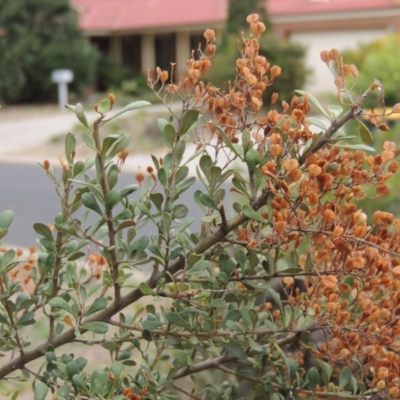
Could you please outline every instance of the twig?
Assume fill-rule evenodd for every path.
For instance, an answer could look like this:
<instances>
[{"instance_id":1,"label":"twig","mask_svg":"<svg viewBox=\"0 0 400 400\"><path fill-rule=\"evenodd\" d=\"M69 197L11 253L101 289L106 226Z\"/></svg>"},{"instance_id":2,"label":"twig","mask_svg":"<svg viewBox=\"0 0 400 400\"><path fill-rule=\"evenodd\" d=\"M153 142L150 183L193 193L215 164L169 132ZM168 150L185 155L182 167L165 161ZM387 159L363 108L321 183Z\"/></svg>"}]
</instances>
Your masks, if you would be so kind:
<instances>
[{"instance_id":1,"label":"twig","mask_svg":"<svg viewBox=\"0 0 400 400\"><path fill-rule=\"evenodd\" d=\"M119 267L116 248L116 242L115 227L113 221L113 217L112 208L110 207L106 212L106 221L108 229L109 246L108 250L111 260L111 268L114 286L114 302L118 304L121 300L121 286L117 281L119 277ZM109 191L107 177L105 171L105 167L104 160L101 154L102 150L100 139L99 126L104 116L102 113L101 116L94 122L93 129L93 137L97 150L97 160L99 164L101 176L101 184L104 196L105 198Z\"/></svg>"},{"instance_id":2,"label":"twig","mask_svg":"<svg viewBox=\"0 0 400 400\"><path fill-rule=\"evenodd\" d=\"M179 386L175 384L173 384L173 388L179 391L189 397L195 400L202 400L201 398L191 393L190 393L186 390Z\"/></svg>"},{"instance_id":3,"label":"twig","mask_svg":"<svg viewBox=\"0 0 400 400\"><path fill-rule=\"evenodd\" d=\"M331 124L326 131L322 135L318 135L309 148L303 153L299 159L299 163L300 165L304 163L308 155L315 153L324 146L325 146L335 133L346 123L358 115L360 111L360 107L363 102L371 93L377 86L371 85L357 100L349 110L340 118L336 120L333 120Z\"/></svg>"}]
</instances>

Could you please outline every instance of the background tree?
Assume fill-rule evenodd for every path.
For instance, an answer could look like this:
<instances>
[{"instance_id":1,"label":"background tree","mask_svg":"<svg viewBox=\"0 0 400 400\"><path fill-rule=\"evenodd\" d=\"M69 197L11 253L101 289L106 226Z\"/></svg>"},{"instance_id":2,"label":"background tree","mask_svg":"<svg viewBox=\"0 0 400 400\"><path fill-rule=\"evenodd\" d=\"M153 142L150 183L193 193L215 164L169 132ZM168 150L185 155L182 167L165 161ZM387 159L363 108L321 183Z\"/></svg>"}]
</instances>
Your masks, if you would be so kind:
<instances>
[{"instance_id":1,"label":"background tree","mask_svg":"<svg viewBox=\"0 0 400 400\"><path fill-rule=\"evenodd\" d=\"M398 60L400 56L400 50L398 46L400 35L399 33L392 33L369 43L360 45L358 49L354 50L350 50L342 52L344 59L353 60L360 70L359 80L360 84L364 84L372 79L373 77L381 81L385 89L384 97L388 106L392 106L398 101L398 89L400 86L400 72L398 68ZM381 107L381 96L377 93L367 101L366 106L371 107Z\"/></svg>"},{"instance_id":2,"label":"background tree","mask_svg":"<svg viewBox=\"0 0 400 400\"><path fill-rule=\"evenodd\" d=\"M6 102L33 102L48 101L57 97L56 85L50 79L51 71L60 68L67 68L72 70L74 74L74 82L70 85L71 89L81 93L86 86L94 83L96 68L96 52L85 40L82 34L78 29L76 12L72 9L68 0L19 0L11 1L1 0L0 5L0 26L2 34L0 41L0 97Z\"/></svg>"},{"instance_id":3,"label":"background tree","mask_svg":"<svg viewBox=\"0 0 400 400\"><path fill-rule=\"evenodd\" d=\"M102 126L127 111L148 105L147 101L132 103L113 114L114 94L94 105L99 117L89 124L82 105L69 106L83 126L82 142L69 132L65 140L65 159L58 171L46 160L41 164L59 196L61 210L51 226L36 222L39 251L31 250L27 260L20 260L20 251L0 249L0 349L3 361L0 367L0 390L9 390L8 397L18 396L11 384L33 377L34 400L43 400L51 390L56 399L166 400L184 398L213 400L260 399L398 399L400 395L400 318L399 278L400 274L400 221L387 211L377 211L369 218L359 206L366 187L374 187L376 198L390 192L386 182L397 171L400 153L393 142L385 141L379 150L364 144L351 144L341 129L348 121L361 118L363 101L382 86L374 80L353 102L347 88L350 75L357 79L355 65L345 64L336 49L321 52L321 59L332 68L341 104L323 108L314 96L298 89L290 102L282 101L277 110L278 94L272 96L267 112L262 109L262 92L281 75L281 67L270 64L260 52L258 38L265 28L254 13L247 18L253 34L242 39L230 90L227 94L202 81L216 51L214 31L209 29L204 34L207 44L200 59L189 59L187 75L179 82L170 82L168 72L158 68L155 77L149 75L149 85L167 106L175 99L182 101L182 112L157 121L167 149L163 157L151 157L151 164L136 173L137 182L121 188L118 181L127 153L128 133L100 138ZM198 230L181 196L199 179L203 187L191 194L201 213ZM0 213L0 238L5 236L14 216L11 211ZM93 150L93 156L81 161L76 158L83 143ZM77 346L96 348L95 365ZM100 367L98 355L104 349L110 361ZM41 324L45 336L36 341L32 334ZM250 390L241 394L239 381L250 381ZM371 133L364 128L359 132L363 141L369 141ZM311 124L323 127L320 134L312 133ZM308 116L312 111L322 114L323 120ZM197 147L190 152L187 146L193 140ZM231 191L239 195L239 200L228 197ZM194 161L195 177L188 168ZM150 234L143 231L145 225L150 226Z\"/></svg>"},{"instance_id":4,"label":"background tree","mask_svg":"<svg viewBox=\"0 0 400 400\"><path fill-rule=\"evenodd\" d=\"M246 1L236 0L229 0L228 7L228 19L226 29L227 33L230 34L238 35L239 32L248 30L248 26L245 21L244 16L254 13L258 14L269 32L272 26L270 21L266 7L266 0L250 0Z\"/></svg>"}]
</instances>

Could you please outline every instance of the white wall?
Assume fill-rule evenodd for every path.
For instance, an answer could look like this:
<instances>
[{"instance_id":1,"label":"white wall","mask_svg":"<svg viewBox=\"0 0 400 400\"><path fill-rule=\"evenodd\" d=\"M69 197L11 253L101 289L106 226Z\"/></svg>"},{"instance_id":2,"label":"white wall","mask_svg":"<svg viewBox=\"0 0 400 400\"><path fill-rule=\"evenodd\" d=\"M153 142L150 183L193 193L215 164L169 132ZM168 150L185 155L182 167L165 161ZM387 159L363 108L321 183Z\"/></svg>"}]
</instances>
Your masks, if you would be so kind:
<instances>
[{"instance_id":1,"label":"white wall","mask_svg":"<svg viewBox=\"0 0 400 400\"><path fill-rule=\"evenodd\" d=\"M320 57L321 51L336 48L339 50L352 49L356 49L360 43L367 43L384 35L387 31L383 30L357 30L339 31L311 32L293 33L290 37L291 40L302 44L307 48L306 62L307 66L313 70L305 89L316 95L322 95L330 92L336 94L336 88L333 82L333 76L332 74ZM347 63L352 63L352 60L343 60Z\"/></svg>"}]
</instances>

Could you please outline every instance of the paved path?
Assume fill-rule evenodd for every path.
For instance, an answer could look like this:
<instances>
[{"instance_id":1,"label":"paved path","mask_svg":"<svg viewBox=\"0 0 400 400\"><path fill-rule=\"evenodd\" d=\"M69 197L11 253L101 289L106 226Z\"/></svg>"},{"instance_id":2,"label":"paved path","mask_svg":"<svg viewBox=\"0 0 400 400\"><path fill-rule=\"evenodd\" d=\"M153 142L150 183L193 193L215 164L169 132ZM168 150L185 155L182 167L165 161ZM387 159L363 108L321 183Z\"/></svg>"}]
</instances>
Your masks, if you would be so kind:
<instances>
[{"instance_id":1,"label":"paved path","mask_svg":"<svg viewBox=\"0 0 400 400\"><path fill-rule=\"evenodd\" d=\"M53 114L45 113L41 116L36 116L31 113L26 116L15 118L8 116L2 120L0 110L0 161L10 163L14 163L23 164L27 163L34 164L43 160L36 155L29 154L29 148L38 148L41 144L45 145L54 136L59 135L63 132L67 132L79 122L73 112L68 110L60 110L56 109ZM140 167L144 170L148 166L153 164L150 154L136 154L128 155L124 167L124 171L137 171ZM158 113L167 111L165 105L161 104L157 104L130 112L132 116L137 112ZM65 153L60 154L55 154L46 156L52 165L59 165L58 157ZM185 159L189 158L195 151L195 146L188 142L186 150ZM86 112L88 121L93 121L97 115L93 110ZM153 154L158 157L165 155L165 149L157 149ZM189 165L191 175L196 175L195 162ZM222 153L218 158L221 165L225 164L226 159ZM181 106L180 103L172 104L172 108L179 110Z\"/></svg>"}]
</instances>

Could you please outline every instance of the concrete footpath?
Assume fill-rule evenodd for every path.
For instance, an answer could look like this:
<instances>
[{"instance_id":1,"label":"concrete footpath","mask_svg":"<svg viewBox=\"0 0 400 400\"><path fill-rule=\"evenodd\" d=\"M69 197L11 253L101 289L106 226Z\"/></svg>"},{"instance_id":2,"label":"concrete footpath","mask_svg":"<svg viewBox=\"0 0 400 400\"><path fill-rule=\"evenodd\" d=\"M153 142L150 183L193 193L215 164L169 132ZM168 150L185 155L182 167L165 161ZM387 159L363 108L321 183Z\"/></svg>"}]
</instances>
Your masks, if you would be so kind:
<instances>
[{"instance_id":1,"label":"concrete footpath","mask_svg":"<svg viewBox=\"0 0 400 400\"><path fill-rule=\"evenodd\" d=\"M72 111L55 109L54 111L37 114L27 112L25 116L23 112L13 113L8 113L7 110L0 110L0 161L20 163L35 163L44 161L37 156L30 154L29 149L46 145L51 139L63 133L66 133L79 123L78 119ZM145 167L152 164L151 157L149 154L131 154L127 159L125 163L124 170L137 170L139 166ZM156 114L162 111L165 112L166 108L163 104L158 104L128 112L123 115L129 115L133 116L137 112L145 112L151 114ZM46 158L54 165L59 165L59 157L64 157L64 151L60 154L49 154ZM89 123L95 120L98 115L94 110L86 111L86 115ZM157 149L160 156L165 154L165 150L161 152ZM180 104L176 102L175 108L179 109ZM114 113L110 111L110 116Z\"/></svg>"},{"instance_id":2,"label":"concrete footpath","mask_svg":"<svg viewBox=\"0 0 400 400\"><path fill-rule=\"evenodd\" d=\"M43 158L29 152L29 148L38 148L42 145L45 146L52 138L61 134L66 133L79 123L78 119L72 111L55 109L54 112L49 112L38 115L32 113L25 115L19 112L17 116L7 115L7 111L0 111L0 161L16 163L29 163L33 164L43 161ZM158 158L166 154L166 149L157 149L146 154L142 154L134 153L129 155L124 164L123 172L138 171L140 166L144 171L148 165L153 165L150 153L154 155ZM165 112L166 108L164 104L156 104L126 113L125 115L130 115L134 118L135 112L145 112L151 114L155 114ZM52 165L59 165L59 157L64 158L64 150L59 154L46 154L46 159L48 159ZM195 145L192 143L188 143L186 149L185 160L195 153ZM86 112L89 123L95 120L97 113L92 110ZM225 152L220 152L218 163L225 166L226 160ZM189 165L191 175L196 175L195 162ZM181 106L180 102L171 106L178 111ZM3 119L2 116L3 112L5 113Z\"/></svg>"}]
</instances>

